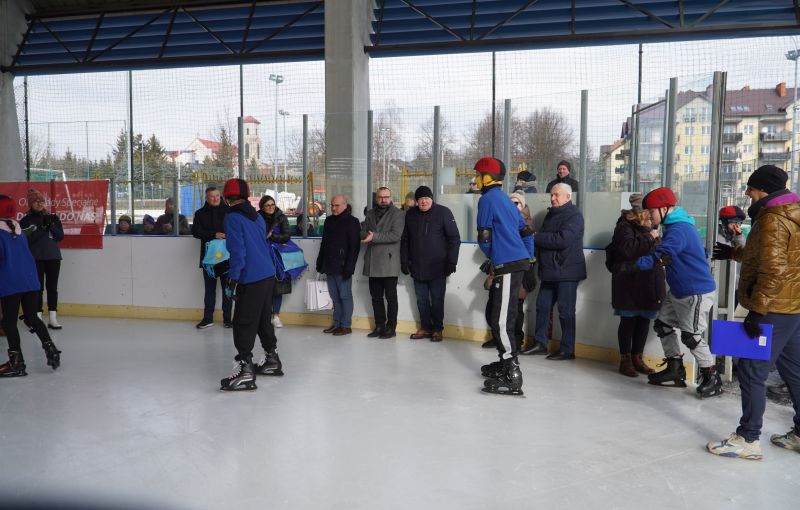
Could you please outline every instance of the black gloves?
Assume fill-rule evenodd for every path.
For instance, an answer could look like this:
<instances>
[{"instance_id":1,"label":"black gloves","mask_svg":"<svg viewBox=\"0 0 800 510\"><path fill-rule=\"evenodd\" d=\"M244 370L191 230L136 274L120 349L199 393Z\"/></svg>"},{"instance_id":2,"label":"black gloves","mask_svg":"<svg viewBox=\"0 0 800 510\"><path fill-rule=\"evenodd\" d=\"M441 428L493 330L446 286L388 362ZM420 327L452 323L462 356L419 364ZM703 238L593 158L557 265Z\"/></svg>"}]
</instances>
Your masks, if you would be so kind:
<instances>
[{"instance_id":1,"label":"black gloves","mask_svg":"<svg viewBox=\"0 0 800 510\"><path fill-rule=\"evenodd\" d=\"M712 257L713 260L731 260L733 253L733 247L729 245L723 243L717 242L713 248Z\"/></svg>"},{"instance_id":2,"label":"black gloves","mask_svg":"<svg viewBox=\"0 0 800 510\"><path fill-rule=\"evenodd\" d=\"M410 270L408 265L406 264L401 264L401 271L404 275L408 275L410 274Z\"/></svg>"},{"instance_id":3,"label":"black gloves","mask_svg":"<svg viewBox=\"0 0 800 510\"><path fill-rule=\"evenodd\" d=\"M58 217L54 214L46 214L48 215L44 215L42 226L44 230L49 230L52 225L55 224L58 219Z\"/></svg>"},{"instance_id":4,"label":"black gloves","mask_svg":"<svg viewBox=\"0 0 800 510\"><path fill-rule=\"evenodd\" d=\"M751 338L757 338L763 333L763 329L761 328L760 324L764 317L764 315L758 313L753 311L749 311L745 319L744 318L743 326L747 334Z\"/></svg>"},{"instance_id":5,"label":"black gloves","mask_svg":"<svg viewBox=\"0 0 800 510\"><path fill-rule=\"evenodd\" d=\"M490 260L487 260L483 262L479 268L482 272L488 275L491 271L491 264Z\"/></svg>"},{"instance_id":6,"label":"black gloves","mask_svg":"<svg viewBox=\"0 0 800 510\"><path fill-rule=\"evenodd\" d=\"M457 268L456 264L449 263L446 265L445 272L445 276L449 276L454 273L455 273Z\"/></svg>"}]
</instances>

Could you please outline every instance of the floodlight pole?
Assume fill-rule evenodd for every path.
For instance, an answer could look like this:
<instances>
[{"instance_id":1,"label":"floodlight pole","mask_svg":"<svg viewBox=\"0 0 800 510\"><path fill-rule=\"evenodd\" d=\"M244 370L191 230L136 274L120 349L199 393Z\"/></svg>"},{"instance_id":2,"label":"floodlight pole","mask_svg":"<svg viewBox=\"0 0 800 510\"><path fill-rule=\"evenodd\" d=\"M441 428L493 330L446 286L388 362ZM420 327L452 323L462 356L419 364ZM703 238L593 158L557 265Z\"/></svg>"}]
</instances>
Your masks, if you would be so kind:
<instances>
[{"instance_id":1,"label":"floodlight pole","mask_svg":"<svg viewBox=\"0 0 800 510\"><path fill-rule=\"evenodd\" d=\"M786 59L794 61L794 92L792 118L792 140L791 149L792 151L790 165L791 169L790 176L790 189L795 191L798 181L796 174L800 169L800 160L796 164L796 159L798 152L797 135L798 137L798 114L800 110L798 107L798 60L800 60L800 49L791 50L786 53Z\"/></svg>"}]
</instances>

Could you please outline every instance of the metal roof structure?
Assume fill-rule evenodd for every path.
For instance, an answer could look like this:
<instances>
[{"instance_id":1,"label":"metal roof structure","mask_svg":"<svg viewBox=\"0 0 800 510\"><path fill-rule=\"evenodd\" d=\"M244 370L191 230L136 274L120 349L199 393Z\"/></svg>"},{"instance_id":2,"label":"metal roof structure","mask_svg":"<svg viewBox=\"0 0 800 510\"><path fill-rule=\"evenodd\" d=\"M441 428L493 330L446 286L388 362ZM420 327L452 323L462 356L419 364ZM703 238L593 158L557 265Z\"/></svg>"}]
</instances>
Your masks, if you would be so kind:
<instances>
[{"instance_id":1,"label":"metal roof structure","mask_svg":"<svg viewBox=\"0 0 800 510\"><path fill-rule=\"evenodd\" d=\"M11 65L0 70L18 75L262 62L324 59L324 0L255 0L248 2L157 0L122 3L93 1L57 3L39 0ZM800 0L373 0L374 8L370 44L364 48L372 57L591 45L800 34ZM53 8L63 4L69 8Z\"/></svg>"}]
</instances>

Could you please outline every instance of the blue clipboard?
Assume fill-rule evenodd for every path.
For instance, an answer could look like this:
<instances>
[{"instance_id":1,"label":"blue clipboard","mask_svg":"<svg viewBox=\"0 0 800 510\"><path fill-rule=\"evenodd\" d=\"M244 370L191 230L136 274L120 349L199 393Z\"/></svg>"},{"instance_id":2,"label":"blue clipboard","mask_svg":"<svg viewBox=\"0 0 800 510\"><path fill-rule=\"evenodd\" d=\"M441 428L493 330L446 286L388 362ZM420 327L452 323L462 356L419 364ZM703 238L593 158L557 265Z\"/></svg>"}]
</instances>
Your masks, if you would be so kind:
<instances>
[{"instance_id":1,"label":"blue clipboard","mask_svg":"<svg viewBox=\"0 0 800 510\"><path fill-rule=\"evenodd\" d=\"M741 322L714 320L712 325L711 344L712 354L758 360L769 360L772 346L773 324L761 324L763 331L762 335L757 338L750 338L745 331Z\"/></svg>"}]
</instances>

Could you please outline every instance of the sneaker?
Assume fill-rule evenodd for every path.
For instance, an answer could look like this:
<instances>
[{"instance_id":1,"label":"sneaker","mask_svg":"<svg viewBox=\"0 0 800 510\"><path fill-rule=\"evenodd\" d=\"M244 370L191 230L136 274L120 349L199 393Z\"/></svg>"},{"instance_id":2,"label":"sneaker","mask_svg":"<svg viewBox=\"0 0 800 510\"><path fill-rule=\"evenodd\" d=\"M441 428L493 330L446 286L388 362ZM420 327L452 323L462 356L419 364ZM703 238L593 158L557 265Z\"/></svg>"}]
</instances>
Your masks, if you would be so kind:
<instances>
[{"instance_id":1,"label":"sneaker","mask_svg":"<svg viewBox=\"0 0 800 510\"><path fill-rule=\"evenodd\" d=\"M213 326L213 321L212 321L204 319L203 320L199 322L196 326L197 329L205 329L210 327Z\"/></svg>"},{"instance_id":2,"label":"sneaker","mask_svg":"<svg viewBox=\"0 0 800 510\"><path fill-rule=\"evenodd\" d=\"M709 442L706 447L710 453L720 456L741 458L751 460L761 460L763 456L759 441L748 442L741 436L733 432L728 438L717 442Z\"/></svg>"},{"instance_id":3,"label":"sneaker","mask_svg":"<svg viewBox=\"0 0 800 510\"><path fill-rule=\"evenodd\" d=\"M279 316L274 314L271 320L272 325L276 328L282 328L283 324Z\"/></svg>"},{"instance_id":4,"label":"sneaker","mask_svg":"<svg viewBox=\"0 0 800 510\"><path fill-rule=\"evenodd\" d=\"M233 322L229 320L230 321L224 321L223 326L224 328L231 329L233 328Z\"/></svg>"},{"instance_id":5,"label":"sneaker","mask_svg":"<svg viewBox=\"0 0 800 510\"><path fill-rule=\"evenodd\" d=\"M771 443L782 448L795 451L800 453L800 436L793 430L791 430L785 434L781 435L772 435L770 439Z\"/></svg>"}]
</instances>

